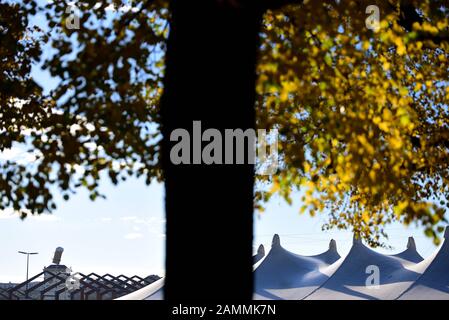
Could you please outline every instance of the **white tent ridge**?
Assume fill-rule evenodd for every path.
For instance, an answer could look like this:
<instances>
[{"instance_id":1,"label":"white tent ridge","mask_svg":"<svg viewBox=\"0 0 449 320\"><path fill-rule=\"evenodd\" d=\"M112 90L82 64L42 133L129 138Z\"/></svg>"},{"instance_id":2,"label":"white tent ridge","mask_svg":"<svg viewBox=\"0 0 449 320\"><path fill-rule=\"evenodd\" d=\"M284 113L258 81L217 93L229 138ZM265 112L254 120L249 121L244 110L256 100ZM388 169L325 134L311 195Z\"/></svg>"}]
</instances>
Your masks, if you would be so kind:
<instances>
[{"instance_id":1,"label":"white tent ridge","mask_svg":"<svg viewBox=\"0 0 449 320\"><path fill-rule=\"evenodd\" d=\"M117 300L163 300L163 292L164 278L162 278L154 282L149 285L129 294L116 299Z\"/></svg>"},{"instance_id":2,"label":"white tent ridge","mask_svg":"<svg viewBox=\"0 0 449 320\"><path fill-rule=\"evenodd\" d=\"M360 240L354 239L352 248L347 255L341 262L335 271L323 285L305 299L368 299L376 299L389 300L397 297L419 278L419 273L410 270L406 267L410 267L415 263L402 258L399 256L414 256L418 254L413 247L409 248L399 255L385 255L374 251L364 245ZM370 279L374 269L378 274L378 284L373 285Z\"/></svg>"},{"instance_id":3,"label":"white tent ridge","mask_svg":"<svg viewBox=\"0 0 449 320\"><path fill-rule=\"evenodd\" d=\"M163 293L164 283L165 281L163 277L147 286L127 295L120 297L115 300L163 300ZM255 268L262 262L265 255L265 250L263 245L260 245L256 253L253 257L253 263Z\"/></svg>"},{"instance_id":4,"label":"white tent ridge","mask_svg":"<svg viewBox=\"0 0 449 320\"><path fill-rule=\"evenodd\" d=\"M449 229L447 226L444 235L444 240L438 251L431 256L415 266L414 269L422 275L405 291L398 298L402 300L415 300L419 299L442 300L449 300Z\"/></svg>"},{"instance_id":5,"label":"white tent ridge","mask_svg":"<svg viewBox=\"0 0 449 320\"><path fill-rule=\"evenodd\" d=\"M302 299L323 284L329 277L332 272L330 266L337 261L340 257L337 251L335 241L331 240L328 250L321 254L313 256L303 256L291 253L282 247L280 241L280 237L276 234L273 238L272 247L270 251L263 261L255 270L255 290L254 299L282 299L295 300Z\"/></svg>"},{"instance_id":6,"label":"white tent ridge","mask_svg":"<svg viewBox=\"0 0 449 320\"><path fill-rule=\"evenodd\" d=\"M365 246L361 240L354 238L352 247L346 257L340 257L335 240L331 240L328 249L323 253L312 256L305 256L292 253L282 247L279 235L274 235L271 248L266 256L262 245L253 257L254 265L255 285L254 300L350 300L357 299L380 300L411 299L415 300L436 299L449 300L449 228L446 228L443 243L429 258L423 259L417 251L413 237L408 238L407 248L398 254L390 255L381 254ZM163 299L163 289L164 279L160 279L146 287L119 299L124 300L158 300Z\"/></svg>"}]
</instances>

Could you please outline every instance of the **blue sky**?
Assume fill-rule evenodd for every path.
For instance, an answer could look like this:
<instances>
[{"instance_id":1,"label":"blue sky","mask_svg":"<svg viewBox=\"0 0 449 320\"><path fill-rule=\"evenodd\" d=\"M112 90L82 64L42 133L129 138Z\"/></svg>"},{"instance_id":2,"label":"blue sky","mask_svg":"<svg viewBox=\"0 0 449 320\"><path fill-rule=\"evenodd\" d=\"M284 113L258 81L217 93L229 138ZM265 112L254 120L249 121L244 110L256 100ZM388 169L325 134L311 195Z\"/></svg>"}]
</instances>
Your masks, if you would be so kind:
<instances>
[{"instance_id":1,"label":"blue sky","mask_svg":"<svg viewBox=\"0 0 449 320\"><path fill-rule=\"evenodd\" d=\"M0 255L2 259L0 266L0 282L17 281L24 280L26 271L26 257L17 253L18 250L36 251L40 254L30 258L30 275L35 274L41 271L43 267L50 264L54 250L58 246L65 247L62 262L75 271L133 275L163 274L164 262L165 221L163 210L163 185L155 184L148 187L140 180L130 180L117 186L111 185L105 178L101 188L107 196L107 200L90 201L86 192L81 192L67 202L59 201L59 207L54 214L28 218L22 222L18 217L4 212L0 214ZM298 214L299 202L290 206L275 198L267 204L267 210L262 214L255 215L255 246L262 243L269 249L273 233L280 233L282 245L294 252L307 255L319 253L326 249L331 238L336 239L339 253L344 254L350 249L352 241L352 233L344 231L321 232L321 225L324 220L324 215L313 218ZM380 250L391 254L400 251L405 247L408 235L414 235L419 252L425 256L430 255L435 248L429 239L425 238L421 231L413 228L406 229L398 225L390 227L390 242L396 249L392 251Z\"/></svg>"},{"instance_id":2,"label":"blue sky","mask_svg":"<svg viewBox=\"0 0 449 320\"><path fill-rule=\"evenodd\" d=\"M25 280L26 266L26 257L16 251L36 251L40 253L36 256L32 256L30 262L30 275L38 274L45 265L50 265L54 249L59 246L64 247L65 251L62 257L62 263L71 267L74 271L86 273L90 272L146 276L150 274L163 274L164 260L165 223L163 205L163 187L160 183L146 186L142 180L132 179L114 187L108 180L104 178L100 190L107 195L107 200L99 199L92 203L85 192L81 191L68 202L60 201L58 208L53 214L27 218L24 222L10 212L0 212L0 282L16 282ZM319 215L314 218L299 214L300 203L295 201L291 207L275 196L267 205L267 210L262 214L255 214L255 247L261 243L268 249L274 232L281 235L281 243L288 249L300 254L310 255L325 251L331 238L336 239L339 252L344 255L349 250L352 243L352 233L344 231L323 232L320 227L325 220L324 215ZM421 230L412 227L407 229L399 225L393 225L388 228L390 236L389 244L396 249L386 252L394 253L404 249L409 235L415 236L418 250L424 257L430 255L436 247L424 236ZM47 91L57 84L56 80L52 79L38 68L33 68L33 76ZM0 153L0 157L20 157L17 150Z\"/></svg>"},{"instance_id":3,"label":"blue sky","mask_svg":"<svg viewBox=\"0 0 449 320\"><path fill-rule=\"evenodd\" d=\"M18 217L4 213L0 215L0 254L3 258L0 267L0 281L15 281L23 279L25 275L26 257L17 253L18 250L27 251L38 251L39 255L31 257L30 274L36 274L45 266L50 264L55 248L61 245L65 250L61 260L64 264L79 272L93 272L117 274L146 275L153 273L160 273L163 266L164 221L162 195L162 185L146 187L143 181L135 180L116 187L105 182L102 189L108 196L107 200L91 202L86 192L80 192L68 202L60 201L58 209L54 214L28 218L22 222Z\"/></svg>"}]
</instances>

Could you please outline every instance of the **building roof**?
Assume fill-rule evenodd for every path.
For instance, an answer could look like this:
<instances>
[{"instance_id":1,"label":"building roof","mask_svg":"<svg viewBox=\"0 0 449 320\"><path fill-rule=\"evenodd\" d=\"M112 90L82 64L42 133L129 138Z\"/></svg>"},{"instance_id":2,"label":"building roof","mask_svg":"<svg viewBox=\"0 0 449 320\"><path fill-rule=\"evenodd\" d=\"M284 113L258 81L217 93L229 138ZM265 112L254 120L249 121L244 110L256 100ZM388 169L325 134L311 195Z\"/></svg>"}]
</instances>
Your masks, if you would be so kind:
<instances>
[{"instance_id":1,"label":"building roof","mask_svg":"<svg viewBox=\"0 0 449 320\"><path fill-rule=\"evenodd\" d=\"M264 253L263 246L254 257L255 290L254 300L314 300L329 299L333 300L348 299L379 299L383 300L406 299L449 299L449 228L446 228L443 244L430 257L423 259L417 251L414 239L410 236L405 250L397 254L387 255L379 253L365 246L362 241L354 237L353 244L348 254L344 257L340 257L335 241L331 240L328 248L325 252L312 256L304 256L293 253L282 247L279 235L274 235L271 248L266 256L261 257ZM162 279L150 285L121 298L123 300L158 300L163 299L163 288L164 280Z\"/></svg>"}]
</instances>

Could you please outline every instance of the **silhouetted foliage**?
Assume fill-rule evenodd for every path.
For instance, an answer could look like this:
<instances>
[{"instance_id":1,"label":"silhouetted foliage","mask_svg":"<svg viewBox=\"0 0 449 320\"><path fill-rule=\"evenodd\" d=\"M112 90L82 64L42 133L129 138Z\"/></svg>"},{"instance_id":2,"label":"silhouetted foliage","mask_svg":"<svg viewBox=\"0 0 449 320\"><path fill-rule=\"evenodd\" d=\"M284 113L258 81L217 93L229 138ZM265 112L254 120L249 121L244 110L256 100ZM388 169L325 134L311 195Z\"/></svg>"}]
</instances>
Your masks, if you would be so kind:
<instances>
[{"instance_id":1,"label":"silhouetted foliage","mask_svg":"<svg viewBox=\"0 0 449 320\"><path fill-rule=\"evenodd\" d=\"M374 245L379 245L384 225L397 221L407 224L417 222L423 226L427 235L437 242L449 198L448 151L449 125L448 102L448 9L446 1L342 1L299 1L265 13L260 33L261 41L257 71L257 127L279 129L282 165L276 175L257 177L264 187L256 193L256 207L261 209L271 195L278 193L290 203L293 190L301 188L304 192L302 211L314 214L327 208L331 211L327 227L351 228ZM99 196L98 182L103 171L114 183L133 175L146 177L147 182L163 179L160 167L160 127L159 102L163 89L164 60L170 17L167 1L132 1L132 8L123 11L125 2L114 1L115 11L105 2L78 1L81 28L67 29L67 1L56 1L37 8L36 1L26 1L20 4L1 3L1 41L0 150L5 151L18 142L36 158L32 164L5 162L0 176L1 208L11 207L24 214L48 212L55 208L52 197L56 185L66 198L79 187L88 188L93 199ZM42 57L43 68L60 82L47 96L30 76L31 64L41 56L40 46L51 45L50 53ZM366 6L376 4L380 7L380 28L376 33L366 27ZM27 18L35 13L46 14L50 31L31 30ZM249 10L246 1L224 1L235 6L232 10ZM264 1L273 5L290 1ZM201 37L200 30L191 37Z\"/></svg>"}]
</instances>

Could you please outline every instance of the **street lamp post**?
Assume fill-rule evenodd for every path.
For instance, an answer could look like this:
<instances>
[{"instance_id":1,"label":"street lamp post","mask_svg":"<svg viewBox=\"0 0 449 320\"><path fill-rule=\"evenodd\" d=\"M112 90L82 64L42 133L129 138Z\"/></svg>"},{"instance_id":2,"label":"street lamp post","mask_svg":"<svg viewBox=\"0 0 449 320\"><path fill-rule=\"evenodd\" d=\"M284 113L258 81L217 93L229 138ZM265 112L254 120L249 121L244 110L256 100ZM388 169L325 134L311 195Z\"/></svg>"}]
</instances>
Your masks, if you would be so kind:
<instances>
[{"instance_id":1,"label":"street lamp post","mask_svg":"<svg viewBox=\"0 0 449 320\"><path fill-rule=\"evenodd\" d=\"M28 297L28 286L29 268L29 256L31 255L35 255L39 253L37 252L30 252L18 251L18 253L27 255L27 263L26 280L26 295L24 296Z\"/></svg>"}]
</instances>

